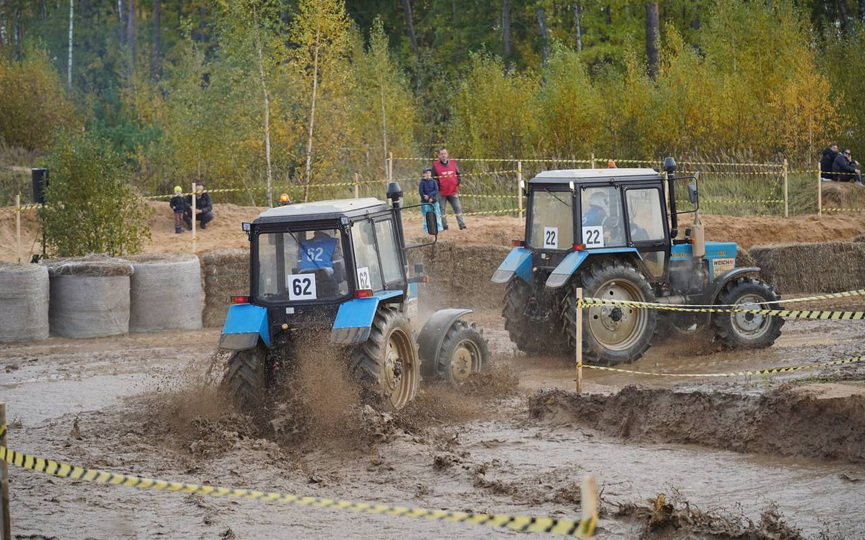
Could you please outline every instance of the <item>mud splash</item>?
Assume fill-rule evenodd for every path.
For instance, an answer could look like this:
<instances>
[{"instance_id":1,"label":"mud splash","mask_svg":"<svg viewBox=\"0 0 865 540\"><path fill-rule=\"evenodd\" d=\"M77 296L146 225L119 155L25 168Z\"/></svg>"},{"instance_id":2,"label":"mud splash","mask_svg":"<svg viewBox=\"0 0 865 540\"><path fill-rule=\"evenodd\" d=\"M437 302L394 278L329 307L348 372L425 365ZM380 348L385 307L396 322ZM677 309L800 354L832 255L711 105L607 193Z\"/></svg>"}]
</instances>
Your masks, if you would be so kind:
<instances>
[{"instance_id":1,"label":"mud splash","mask_svg":"<svg viewBox=\"0 0 865 540\"><path fill-rule=\"evenodd\" d=\"M613 395L588 395L556 390L543 390L532 396L529 405L531 418L555 423L574 422L620 438L639 441L696 444L740 452L752 452L784 456L797 456L839 460L855 463L865 462L865 394L855 393L839 396L817 394L806 388L789 384L756 396L736 393L647 389L630 386Z\"/></svg>"}]
</instances>

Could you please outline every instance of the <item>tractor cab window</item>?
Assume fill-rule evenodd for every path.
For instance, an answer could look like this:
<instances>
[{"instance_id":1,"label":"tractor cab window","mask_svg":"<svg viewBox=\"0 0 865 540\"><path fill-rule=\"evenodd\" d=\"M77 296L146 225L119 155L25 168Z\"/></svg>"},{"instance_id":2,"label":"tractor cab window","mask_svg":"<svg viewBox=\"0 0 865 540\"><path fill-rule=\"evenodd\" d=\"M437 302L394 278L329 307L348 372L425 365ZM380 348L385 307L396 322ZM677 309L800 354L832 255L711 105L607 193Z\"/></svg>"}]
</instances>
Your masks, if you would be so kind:
<instances>
[{"instance_id":1,"label":"tractor cab window","mask_svg":"<svg viewBox=\"0 0 865 540\"><path fill-rule=\"evenodd\" d=\"M528 236L528 245L537 249L553 249L566 250L571 249L573 242L573 217L572 196L570 191L555 191L544 189L537 189L532 192L530 212L530 230Z\"/></svg>"},{"instance_id":2,"label":"tractor cab window","mask_svg":"<svg viewBox=\"0 0 865 540\"><path fill-rule=\"evenodd\" d=\"M650 241L664 241L664 222L658 189L652 188L650 189L631 189L626 192L626 197L629 217L628 222L631 241L636 243Z\"/></svg>"},{"instance_id":3,"label":"tractor cab window","mask_svg":"<svg viewBox=\"0 0 865 540\"><path fill-rule=\"evenodd\" d=\"M369 221L363 221L352 224L352 241L354 250L356 289L371 289L375 291L384 289L378 251L375 238L373 222Z\"/></svg>"},{"instance_id":4,"label":"tractor cab window","mask_svg":"<svg viewBox=\"0 0 865 540\"><path fill-rule=\"evenodd\" d=\"M382 265L383 276L385 284L397 283L401 283L402 279L402 273L396 238L392 219L375 221L375 227L376 235L379 247L379 252Z\"/></svg>"},{"instance_id":5,"label":"tractor cab window","mask_svg":"<svg viewBox=\"0 0 865 540\"><path fill-rule=\"evenodd\" d=\"M336 229L324 229L312 231L261 233L257 239L257 265L258 271L256 297L264 301L308 301L336 299L348 293L341 233Z\"/></svg>"},{"instance_id":6,"label":"tractor cab window","mask_svg":"<svg viewBox=\"0 0 865 540\"><path fill-rule=\"evenodd\" d=\"M625 226L620 195L620 191L613 186L583 188L581 192L581 218L582 242L588 249L597 248L620 247L625 246Z\"/></svg>"}]
</instances>

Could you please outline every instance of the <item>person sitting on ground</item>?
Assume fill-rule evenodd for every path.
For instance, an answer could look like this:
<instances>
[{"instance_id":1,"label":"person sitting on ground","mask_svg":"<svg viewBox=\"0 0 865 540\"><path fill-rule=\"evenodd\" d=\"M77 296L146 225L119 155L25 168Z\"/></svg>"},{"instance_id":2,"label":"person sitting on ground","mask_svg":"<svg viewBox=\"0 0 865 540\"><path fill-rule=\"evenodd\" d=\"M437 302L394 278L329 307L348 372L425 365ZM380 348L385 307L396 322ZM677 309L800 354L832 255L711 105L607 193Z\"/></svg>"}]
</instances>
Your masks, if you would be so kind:
<instances>
[{"instance_id":1,"label":"person sitting on ground","mask_svg":"<svg viewBox=\"0 0 865 540\"><path fill-rule=\"evenodd\" d=\"M838 180L833 172L833 164L839 153L837 144L833 144L823 150L820 162L820 172L821 180L826 182Z\"/></svg>"},{"instance_id":2,"label":"person sitting on ground","mask_svg":"<svg viewBox=\"0 0 865 540\"><path fill-rule=\"evenodd\" d=\"M861 177L861 171L857 167L857 162L852 160L850 148L838 155L833 163L833 171L838 181L842 181L853 182L857 185L862 186Z\"/></svg>"},{"instance_id":3,"label":"person sitting on ground","mask_svg":"<svg viewBox=\"0 0 865 540\"><path fill-rule=\"evenodd\" d=\"M174 186L174 195L170 200L169 204L173 211L175 227L175 233L179 234L183 232L182 226L183 222L183 218L186 211L186 200L183 196L181 186Z\"/></svg>"},{"instance_id":4,"label":"person sitting on ground","mask_svg":"<svg viewBox=\"0 0 865 540\"><path fill-rule=\"evenodd\" d=\"M213 208L209 193L204 192L204 184L197 184L195 196L195 219L201 222L200 228L205 230L208 223L214 219ZM189 230L192 230L192 195L186 196L187 207L185 211L184 220Z\"/></svg>"},{"instance_id":5,"label":"person sitting on ground","mask_svg":"<svg viewBox=\"0 0 865 540\"><path fill-rule=\"evenodd\" d=\"M284 192L280 194L278 201L278 206L286 206L292 203L290 196L289 195L289 194Z\"/></svg>"}]
</instances>

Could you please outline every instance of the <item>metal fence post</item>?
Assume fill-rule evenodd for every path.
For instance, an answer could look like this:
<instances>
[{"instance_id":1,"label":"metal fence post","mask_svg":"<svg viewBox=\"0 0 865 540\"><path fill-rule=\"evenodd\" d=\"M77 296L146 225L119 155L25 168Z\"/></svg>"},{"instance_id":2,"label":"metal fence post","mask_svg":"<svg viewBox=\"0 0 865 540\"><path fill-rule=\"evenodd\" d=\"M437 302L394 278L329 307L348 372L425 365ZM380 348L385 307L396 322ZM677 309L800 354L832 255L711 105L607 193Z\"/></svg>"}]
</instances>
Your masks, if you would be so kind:
<instances>
[{"instance_id":1,"label":"metal fence post","mask_svg":"<svg viewBox=\"0 0 865 540\"><path fill-rule=\"evenodd\" d=\"M0 460L0 526L2 526L2 540L12 540L11 531L11 522L9 504L10 500L9 493L8 468L6 460ZM2 431L2 436L0 436L0 447L8 448L6 431L7 432L5 403L0 403L0 431Z\"/></svg>"},{"instance_id":2,"label":"metal fence post","mask_svg":"<svg viewBox=\"0 0 865 540\"><path fill-rule=\"evenodd\" d=\"M583 368L582 347L582 330L583 326L582 321L582 309L581 305L583 296L583 292L582 288L576 288L576 308L575 319L576 323L575 334L576 345L575 343L577 373L576 390L577 394L582 392L582 372Z\"/></svg>"},{"instance_id":3,"label":"metal fence post","mask_svg":"<svg viewBox=\"0 0 865 540\"><path fill-rule=\"evenodd\" d=\"M784 216L785 218L789 217L789 209L788 170L788 160L785 158L783 162L783 173L784 195Z\"/></svg>"},{"instance_id":4,"label":"metal fence post","mask_svg":"<svg viewBox=\"0 0 865 540\"><path fill-rule=\"evenodd\" d=\"M522 187L523 183L522 170L522 162L517 160L517 200L518 214L520 219L522 220L524 216L523 211L523 200Z\"/></svg>"}]
</instances>

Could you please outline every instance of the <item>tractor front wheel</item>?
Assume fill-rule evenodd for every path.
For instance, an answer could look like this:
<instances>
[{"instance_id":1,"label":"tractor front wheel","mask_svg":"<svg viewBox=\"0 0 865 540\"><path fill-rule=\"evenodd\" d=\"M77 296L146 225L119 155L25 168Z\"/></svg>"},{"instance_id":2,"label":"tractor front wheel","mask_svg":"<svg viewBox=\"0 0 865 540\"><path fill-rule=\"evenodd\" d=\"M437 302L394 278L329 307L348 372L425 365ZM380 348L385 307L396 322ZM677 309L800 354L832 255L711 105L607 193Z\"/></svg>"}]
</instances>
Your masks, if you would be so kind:
<instances>
[{"instance_id":1,"label":"tractor front wheel","mask_svg":"<svg viewBox=\"0 0 865 540\"><path fill-rule=\"evenodd\" d=\"M352 353L351 364L354 375L362 383L365 399L382 410L393 411L401 409L413 399L418 391L420 380L420 362L409 321L393 307L381 307L375 315L370 333L369 339Z\"/></svg>"},{"instance_id":2,"label":"tractor front wheel","mask_svg":"<svg viewBox=\"0 0 865 540\"><path fill-rule=\"evenodd\" d=\"M623 305L599 305L583 310L583 349L589 362L610 366L622 363L630 363L640 358L649 347L656 330L657 314L655 310ZM618 261L604 261L593 265L581 277L584 296L607 300L653 302L655 297L646 278L632 265ZM574 342L576 338L576 302L574 289L565 299L564 311L566 322L566 330Z\"/></svg>"},{"instance_id":3,"label":"tractor front wheel","mask_svg":"<svg viewBox=\"0 0 865 540\"><path fill-rule=\"evenodd\" d=\"M436 371L439 379L447 381L452 384L459 385L467 381L472 374L482 371L486 366L490 355L487 341L474 325L458 320L452 325L444 339L439 352L436 357L437 367Z\"/></svg>"},{"instance_id":4,"label":"tractor front wheel","mask_svg":"<svg viewBox=\"0 0 865 540\"><path fill-rule=\"evenodd\" d=\"M771 346L780 335L784 319L778 316L738 312L740 313L718 313L713 316L712 324L716 339L726 348L763 348ZM768 284L758 279L742 278L727 284L717 299L716 304L734 307L745 310L776 310L783 309L778 302L780 298Z\"/></svg>"}]
</instances>

